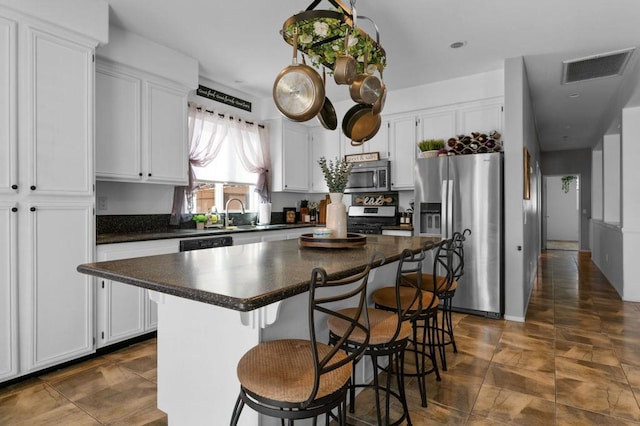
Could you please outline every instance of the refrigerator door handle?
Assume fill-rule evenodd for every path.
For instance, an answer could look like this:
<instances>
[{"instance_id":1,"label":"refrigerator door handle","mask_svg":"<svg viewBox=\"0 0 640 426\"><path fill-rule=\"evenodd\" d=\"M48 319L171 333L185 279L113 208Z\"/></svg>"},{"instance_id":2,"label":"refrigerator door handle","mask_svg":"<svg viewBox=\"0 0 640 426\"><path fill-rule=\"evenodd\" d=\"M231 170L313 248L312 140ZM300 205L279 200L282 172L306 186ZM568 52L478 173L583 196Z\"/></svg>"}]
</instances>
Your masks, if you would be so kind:
<instances>
[{"instance_id":1,"label":"refrigerator door handle","mask_svg":"<svg viewBox=\"0 0 640 426\"><path fill-rule=\"evenodd\" d=\"M444 238L451 238L453 231L453 193L452 195L453 187L453 181L449 179L444 181L442 189L443 198L442 202L443 208L443 214L441 220L443 228L442 234Z\"/></svg>"}]
</instances>

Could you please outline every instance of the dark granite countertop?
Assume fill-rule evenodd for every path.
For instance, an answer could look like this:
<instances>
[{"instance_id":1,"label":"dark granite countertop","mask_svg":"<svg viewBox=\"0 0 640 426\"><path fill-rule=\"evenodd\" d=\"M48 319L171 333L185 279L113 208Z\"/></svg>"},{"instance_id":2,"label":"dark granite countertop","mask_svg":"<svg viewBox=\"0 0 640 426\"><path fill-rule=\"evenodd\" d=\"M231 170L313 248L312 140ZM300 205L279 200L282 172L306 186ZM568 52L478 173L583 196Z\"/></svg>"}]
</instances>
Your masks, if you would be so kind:
<instances>
[{"instance_id":1,"label":"dark granite countertop","mask_svg":"<svg viewBox=\"0 0 640 426\"><path fill-rule=\"evenodd\" d=\"M96 235L96 245L129 242L133 242L179 238L184 238L214 236L238 233L265 231L271 231L307 227L320 226L316 224L302 223L300 224L278 224L259 226L255 226L241 225L233 229L215 228L207 228L203 230L191 229L173 229L153 230L137 232L100 233Z\"/></svg>"},{"instance_id":2,"label":"dark granite countertop","mask_svg":"<svg viewBox=\"0 0 640 426\"><path fill-rule=\"evenodd\" d=\"M412 225L408 225L404 224L406 225L384 225L380 228L382 229L385 230L402 230L413 231L413 229L414 229Z\"/></svg>"},{"instance_id":3,"label":"dark granite countertop","mask_svg":"<svg viewBox=\"0 0 640 426\"><path fill-rule=\"evenodd\" d=\"M438 242L440 238L420 237L403 237L379 235L367 235L367 245L344 249L333 249L300 247L297 240L266 242L128 259L101 262L79 265L78 272L118 281L172 295L240 311L250 311L304 292L308 291L311 272L314 267L323 267L331 278L339 278L361 271L375 251L385 256L388 262L398 260L402 251L407 248L415 252L419 251L426 242Z\"/></svg>"}]
</instances>

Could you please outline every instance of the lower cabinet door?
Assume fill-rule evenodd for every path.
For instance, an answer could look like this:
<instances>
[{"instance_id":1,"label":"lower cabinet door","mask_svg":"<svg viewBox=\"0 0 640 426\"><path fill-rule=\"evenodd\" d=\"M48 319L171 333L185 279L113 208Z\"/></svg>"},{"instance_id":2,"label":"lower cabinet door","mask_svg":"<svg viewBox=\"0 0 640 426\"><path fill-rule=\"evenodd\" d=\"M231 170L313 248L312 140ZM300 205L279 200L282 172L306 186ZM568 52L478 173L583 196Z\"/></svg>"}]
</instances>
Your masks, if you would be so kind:
<instances>
[{"instance_id":1,"label":"lower cabinet door","mask_svg":"<svg viewBox=\"0 0 640 426\"><path fill-rule=\"evenodd\" d=\"M99 348L147 333L157 328L157 305L150 300L148 290L119 282L96 278L97 298L97 347ZM159 240L151 241L100 245L97 249L97 255L98 261L104 261L174 253L178 252L179 240Z\"/></svg>"},{"instance_id":2,"label":"lower cabinet door","mask_svg":"<svg viewBox=\"0 0 640 426\"><path fill-rule=\"evenodd\" d=\"M18 375L18 361L17 332L18 328L17 290L17 262L16 258L17 248L17 208L15 203L7 202L0 200L0 382L13 378Z\"/></svg>"},{"instance_id":3,"label":"lower cabinet door","mask_svg":"<svg viewBox=\"0 0 640 426\"><path fill-rule=\"evenodd\" d=\"M94 229L93 200L73 202L31 202L19 205L19 226L22 244L19 248L20 292L19 296L21 373L26 373L58 364L93 352L94 321L93 280L90 276L76 272L77 265L93 261L94 247Z\"/></svg>"}]
</instances>

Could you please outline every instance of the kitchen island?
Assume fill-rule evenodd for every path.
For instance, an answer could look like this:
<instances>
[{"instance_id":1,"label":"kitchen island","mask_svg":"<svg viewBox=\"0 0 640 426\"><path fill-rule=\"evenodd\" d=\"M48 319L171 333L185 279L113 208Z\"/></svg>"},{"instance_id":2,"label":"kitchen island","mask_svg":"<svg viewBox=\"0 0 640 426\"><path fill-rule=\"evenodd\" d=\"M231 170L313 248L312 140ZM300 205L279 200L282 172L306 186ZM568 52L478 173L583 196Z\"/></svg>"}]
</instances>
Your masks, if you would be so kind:
<instances>
[{"instance_id":1,"label":"kitchen island","mask_svg":"<svg viewBox=\"0 0 640 426\"><path fill-rule=\"evenodd\" d=\"M308 338L307 304L310 274L314 267L323 267L331 280L362 271L374 252L382 254L387 260L385 264L374 269L370 278L368 292L393 283L397 261L405 247L417 253L425 243L438 241L433 238L368 235L366 245L347 249L300 248L296 240L267 242L80 265L77 271L153 290L152 298L158 305L158 408L166 412L171 425L228 424L240 386L235 373L237 360L258 342L290 337ZM246 408L240 419L242 425L267 425L280 423L267 418L259 420L256 413ZM363 364L357 380L371 380L371 369ZM317 330L326 330L326 325L320 322Z\"/></svg>"}]
</instances>

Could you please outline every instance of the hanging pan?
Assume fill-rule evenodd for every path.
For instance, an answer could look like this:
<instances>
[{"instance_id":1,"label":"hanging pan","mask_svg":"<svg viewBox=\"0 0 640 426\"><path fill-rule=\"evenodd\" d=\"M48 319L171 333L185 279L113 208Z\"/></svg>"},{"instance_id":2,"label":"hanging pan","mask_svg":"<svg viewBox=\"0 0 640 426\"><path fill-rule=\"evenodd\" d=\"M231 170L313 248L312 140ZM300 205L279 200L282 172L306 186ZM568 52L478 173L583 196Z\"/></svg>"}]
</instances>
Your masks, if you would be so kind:
<instances>
[{"instance_id":1,"label":"hanging pan","mask_svg":"<svg viewBox=\"0 0 640 426\"><path fill-rule=\"evenodd\" d=\"M335 130L337 127L337 118L336 113L334 107L328 97L325 96L324 102L320 111L317 116L319 120L323 127L329 130ZM323 67L323 84L326 84L326 72ZM326 85L325 87L325 94L326 92Z\"/></svg>"},{"instance_id":2,"label":"hanging pan","mask_svg":"<svg viewBox=\"0 0 640 426\"><path fill-rule=\"evenodd\" d=\"M334 79L336 83L340 85L344 84L349 85L354 81L357 75L357 62L355 58L349 54L348 50L349 48L349 31L347 30L344 37L344 54L337 57L334 67Z\"/></svg>"},{"instance_id":3,"label":"hanging pan","mask_svg":"<svg viewBox=\"0 0 640 426\"><path fill-rule=\"evenodd\" d=\"M305 64L301 64L297 63L297 42L298 36L296 27L293 38L293 58L292 65L287 66L279 73L274 82L273 89L273 98L277 108L279 109L281 113L292 120L300 122L308 120L318 115L325 101L325 92L322 79L318 73L311 67Z\"/></svg>"},{"instance_id":4,"label":"hanging pan","mask_svg":"<svg viewBox=\"0 0 640 426\"><path fill-rule=\"evenodd\" d=\"M368 62L368 52L365 52L364 57L364 71L356 77L349 87L350 96L355 102L364 104L373 105L379 98L381 96L382 90L380 79L373 75L367 74Z\"/></svg>"},{"instance_id":5,"label":"hanging pan","mask_svg":"<svg viewBox=\"0 0 640 426\"><path fill-rule=\"evenodd\" d=\"M380 114L384 106L386 99L386 85L384 84L383 77L383 73L381 68L380 70L380 75L381 93L379 97L374 103L372 106L373 113L376 114Z\"/></svg>"},{"instance_id":6,"label":"hanging pan","mask_svg":"<svg viewBox=\"0 0 640 426\"><path fill-rule=\"evenodd\" d=\"M366 141L371 139L378 131L381 125L381 118L379 114L374 114L372 106L364 104L357 104L348 110L343 119L342 124L342 128L343 132L347 138L351 139L351 145L356 146L360 145Z\"/></svg>"}]
</instances>

